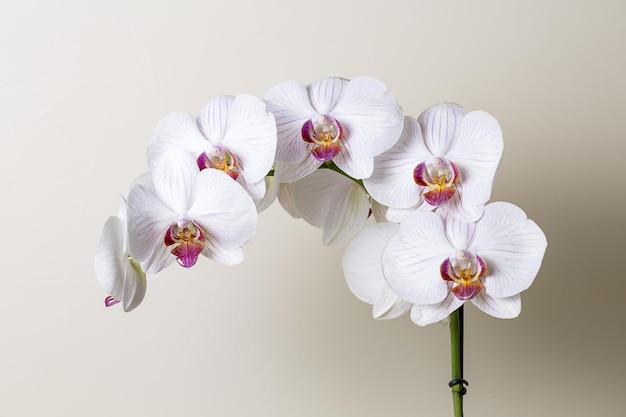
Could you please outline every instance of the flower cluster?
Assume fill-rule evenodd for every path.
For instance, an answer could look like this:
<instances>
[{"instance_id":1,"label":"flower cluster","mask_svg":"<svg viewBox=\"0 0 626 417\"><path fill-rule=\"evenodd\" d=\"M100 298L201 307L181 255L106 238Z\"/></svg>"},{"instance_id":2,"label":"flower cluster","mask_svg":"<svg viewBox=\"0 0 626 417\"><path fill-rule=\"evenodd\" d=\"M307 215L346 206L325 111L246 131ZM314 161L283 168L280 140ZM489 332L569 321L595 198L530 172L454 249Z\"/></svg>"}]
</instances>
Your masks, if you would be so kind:
<instances>
[{"instance_id":1,"label":"flower cluster","mask_svg":"<svg viewBox=\"0 0 626 417\"><path fill-rule=\"evenodd\" d=\"M297 81L285 81L270 89L263 100L250 95L220 96L203 107L196 117L179 111L168 115L157 125L147 151L148 172L134 181L117 215L107 219L96 254L95 268L98 281L108 294L106 306L121 303L126 312L140 305L146 291L146 274L156 274L174 262L186 268L194 266L201 255L228 266L243 261L242 247L254 236L258 214L277 199L287 212L323 230L322 241L328 245L348 244L343 260L344 275L351 291L360 299L373 305L374 318L394 318L411 310L411 319L420 326L441 320L468 300L491 316L509 318L520 314L520 293L532 283L538 271L547 244L543 232L517 207L508 203L487 203L503 148L502 133L496 120L485 112L465 112L460 105L445 103L429 107L417 119L403 114L402 108L381 82L368 76L349 79L330 77L305 85ZM365 226L372 213L376 223Z\"/></svg>"}]
</instances>

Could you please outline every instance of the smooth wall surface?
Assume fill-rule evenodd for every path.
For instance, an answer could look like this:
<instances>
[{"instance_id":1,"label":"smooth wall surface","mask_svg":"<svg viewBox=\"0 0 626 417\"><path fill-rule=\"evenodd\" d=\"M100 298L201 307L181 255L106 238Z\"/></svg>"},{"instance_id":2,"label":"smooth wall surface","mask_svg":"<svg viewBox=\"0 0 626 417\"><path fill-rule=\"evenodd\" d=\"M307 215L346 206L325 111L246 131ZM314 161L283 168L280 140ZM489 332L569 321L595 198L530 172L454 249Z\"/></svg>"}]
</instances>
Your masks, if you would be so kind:
<instances>
[{"instance_id":1,"label":"smooth wall surface","mask_svg":"<svg viewBox=\"0 0 626 417\"><path fill-rule=\"evenodd\" d=\"M623 416L626 412L623 377L626 373L624 241L626 115L626 4L622 1L328 1L84 1L0 2L0 165L1 217L3 222L0 321L0 416L451 416L448 329L439 324L419 329L407 317L385 322L373 321L370 308L349 293L340 268L342 249L321 246L321 231L288 216L277 203L260 216L256 237L245 246L245 263L227 268L203 258L189 271L175 265L150 279L144 304L130 314L103 305L105 294L94 279L93 256L105 220L117 207L132 180L146 170L145 150L155 124L175 109L194 113L216 95L250 93L260 96L281 80L296 79L308 83L327 76L371 75L384 81L408 114L415 116L433 103L451 101L495 115L504 130L505 148L492 199L515 202L545 230L549 244L542 268L533 286L522 295L522 316L508 321L490 318L471 306L467 307L465 374L470 383L465 416Z\"/></svg>"}]
</instances>

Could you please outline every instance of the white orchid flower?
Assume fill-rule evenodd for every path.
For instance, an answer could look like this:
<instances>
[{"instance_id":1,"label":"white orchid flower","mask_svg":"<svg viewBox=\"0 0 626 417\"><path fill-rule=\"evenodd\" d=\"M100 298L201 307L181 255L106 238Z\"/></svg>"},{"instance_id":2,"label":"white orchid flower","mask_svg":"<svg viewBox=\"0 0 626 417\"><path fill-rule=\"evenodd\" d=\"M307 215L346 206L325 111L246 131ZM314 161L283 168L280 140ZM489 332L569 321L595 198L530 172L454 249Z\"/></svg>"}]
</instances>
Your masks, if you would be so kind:
<instances>
[{"instance_id":1,"label":"white orchid flower","mask_svg":"<svg viewBox=\"0 0 626 417\"><path fill-rule=\"evenodd\" d=\"M150 174L151 182L140 181L131 188L128 198L128 223L130 252L134 259L145 264L147 273L157 273L176 259L181 266L190 267L195 264L200 254L221 263L229 265L240 263L243 259L242 245L252 238L256 228L257 214L253 201L243 188L238 185L225 173L214 169L205 169L200 171L194 158L186 152L173 150L151 161Z\"/></svg>"},{"instance_id":2,"label":"white orchid flower","mask_svg":"<svg viewBox=\"0 0 626 417\"><path fill-rule=\"evenodd\" d=\"M363 180L366 189L375 200L389 207L388 220L400 221L413 210L431 210L438 207L442 212L448 212L466 222L476 221L482 214L485 204L490 198L493 180L503 151L502 133L497 121L486 112L474 111L466 114L461 106L449 102L429 107L416 119L405 115L404 129L396 145L386 152L374 159L374 170L372 176Z\"/></svg>"},{"instance_id":3,"label":"white orchid flower","mask_svg":"<svg viewBox=\"0 0 626 417\"><path fill-rule=\"evenodd\" d=\"M489 315L499 318L512 318L518 316L521 310L520 293L530 286L538 273L547 244L545 236L539 227L518 207L509 203L499 202L486 205L483 216L476 223L464 223L451 216L445 219L436 213L420 211L415 212L400 224L397 234L390 239L384 250L382 260L385 279L392 290L401 298L413 304L411 318L417 325L426 325L442 320L468 300Z\"/></svg>"},{"instance_id":4,"label":"white orchid flower","mask_svg":"<svg viewBox=\"0 0 626 417\"><path fill-rule=\"evenodd\" d=\"M211 168L223 171L243 186L253 199L261 199L266 191L264 178L272 167L276 150L276 125L273 115L267 112L264 102L251 95L243 94L236 97L230 96L221 96L211 101L201 109L196 118L186 112L175 112L168 115L157 125L147 152L149 162L172 150L184 150L193 156L200 169Z\"/></svg>"},{"instance_id":5,"label":"white orchid flower","mask_svg":"<svg viewBox=\"0 0 626 417\"><path fill-rule=\"evenodd\" d=\"M129 312L138 306L142 301L146 292L146 276L138 262L131 258L128 248L128 240L125 203L122 203L118 215L109 217L104 226L95 257L95 271L97 280L101 286L109 295L105 300L105 306L111 306L121 301L124 311Z\"/></svg>"},{"instance_id":6,"label":"white orchid flower","mask_svg":"<svg viewBox=\"0 0 626 417\"><path fill-rule=\"evenodd\" d=\"M357 236L350 242L344 253L342 265L346 282L352 293L362 301L373 305L373 318L378 319L392 319L400 316L411 310L411 304L400 298L391 289L385 280L382 264L382 254L387 243L397 232L399 227L398 223L384 222L367 226L361 230Z\"/></svg>"},{"instance_id":7,"label":"white orchid flower","mask_svg":"<svg viewBox=\"0 0 626 417\"><path fill-rule=\"evenodd\" d=\"M276 156L276 176L279 182L294 182L313 172L324 163L332 160L343 171L355 179L362 179L371 175L373 168L373 158L392 147L401 133L403 121L402 110L393 96L387 92L383 83L371 77L358 77L352 80L331 77L319 80L307 86L297 81L285 81L273 87L266 95L267 109L275 115L278 131L278 144Z\"/></svg>"}]
</instances>

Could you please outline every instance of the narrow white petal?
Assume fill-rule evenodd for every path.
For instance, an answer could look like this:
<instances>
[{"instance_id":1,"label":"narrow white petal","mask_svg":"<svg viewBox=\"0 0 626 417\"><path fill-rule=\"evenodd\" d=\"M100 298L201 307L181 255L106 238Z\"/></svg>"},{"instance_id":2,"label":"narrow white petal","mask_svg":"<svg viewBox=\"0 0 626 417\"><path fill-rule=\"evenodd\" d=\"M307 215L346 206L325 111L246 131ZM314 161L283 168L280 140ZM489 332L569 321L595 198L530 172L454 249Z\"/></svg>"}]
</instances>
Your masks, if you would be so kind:
<instances>
[{"instance_id":1,"label":"narrow white petal","mask_svg":"<svg viewBox=\"0 0 626 417\"><path fill-rule=\"evenodd\" d=\"M349 82L345 90L343 97L331 113L343 126L346 132L342 142L353 158L358 159L365 159L374 157L391 148L397 141L402 131L403 121L403 113L401 108L394 97L388 93L384 84L378 80L370 77L357 77Z\"/></svg>"},{"instance_id":2,"label":"narrow white petal","mask_svg":"<svg viewBox=\"0 0 626 417\"><path fill-rule=\"evenodd\" d=\"M138 271L131 266L130 261L128 261L126 267L122 301L123 308L125 312L129 312L136 308L142 301L145 295L147 285L145 273Z\"/></svg>"},{"instance_id":3,"label":"narrow white petal","mask_svg":"<svg viewBox=\"0 0 626 417\"><path fill-rule=\"evenodd\" d=\"M451 293L449 293L447 297L440 303L427 305L414 305L411 311L411 318L414 323L418 325L423 326L439 322L445 319L463 304L463 300L460 300Z\"/></svg>"},{"instance_id":4,"label":"narrow white petal","mask_svg":"<svg viewBox=\"0 0 626 417\"><path fill-rule=\"evenodd\" d=\"M463 250L467 249L470 245L473 239L476 226L476 223L470 223L462 221L452 216L449 216L445 218L446 235L449 241L456 249Z\"/></svg>"},{"instance_id":5,"label":"narrow white petal","mask_svg":"<svg viewBox=\"0 0 626 417\"><path fill-rule=\"evenodd\" d=\"M253 201L243 188L223 172L212 169L205 169L198 175L196 198L188 214L191 219L197 222L212 239L215 244L226 250L237 249L251 239L256 230L257 216L256 208Z\"/></svg>"},{"instance_id":6,"label":"narrow white petal","mask_svg":"<svg viewBox=\"0 0 626 417\"><path fill-rule=\"evenodd\" d=\"M519 294L510 297L494 298L485 293L485 291L481 291L478 295L471 300L480 310L496 318L508 319L518 317L521 311L521 298Z\"/></svg>"},{"instance_id":7,"label":"narrow white petal","mask_svg":"<svg viewBox=\"0 0 626 417\"><path fill-rule=\"evenodd\" d=\"M278 194L280 187L280 185L273 176L267 176L264 180L266 191L265 195L261 198L254 201L258 214L270 207L275 200Z\"/></svg>"},{"instance_id":8,"label":"narrow white petal","mask_svg":"<svg viewBox=\"0 0 626 417\"><path fill-rule=\"evenodd\" d=\"M309 94L305 85L298 81L285 81L271 88L266 95L265 98L268 111L274 114L277 128L277 145L276 162L291 163L299 161L307 154L306 143L302 138L302 128L305 122L317 113L310 103Z\"/></svg>"},{"instance_id":9,"label":"narrow white petal","mask_svg":"<svg viewBox=\"0 0 626 417\"><path fill-rule=\"evenodd\" d=\"M304 159L298 162L289 164L279 163L275 163L275 173L274 175L279 182L284 183L291 183L301 179L316 171L322 164L322 162L315 159L311 154L307 154Z\"/></svg>"},{"instance_id":10,"label":"narrow white petal","mask_svg":"<svg viewBox=\"0 0 626 417\"><path fill-rule=\"evenodd\" d=\"M125 226L123 220L115 216L110 216L105 223L96 252L94 265L97 281L106 293L119 300L122 300L124 280L124 262L127 262L124 252Z\"/></svg>"},{"instance_id":11,"label":"narrow white petal","mask_svg":"<svg viewBox=\"0 0 626 417\"><path fill-rule=\"evenodd\" d=\"M457 191L450 200L439 206L437 210L442 217L454 217L460 221L469 223L478 221L481 217L484 211L484 204L472 206L465 204L463 197L464 193L463 184L460 183L455 186Z\"/></svg>"},{"instance_id":12,"label":"narrow white petal","mask_svg":"<svg viewBox=\"0 0 626 417\"><path fill-rule=\"evenodd\" d=\"M150 168L154 189L156 193L159 197L171 210L179 215L183 215L189 208L195 197L195 192L196 180L199 173L199 169L196 162L192 156L179 150L173 150L153 161Z\"/></svg>"},{"instance_id":13,"label":"narrow white petal","mask_svg":"<svg viewBox=\"0 0 626 417\"><path fill-rule=\"evenodd\" d=\"M497 170L503 151L503 141L501 129L496 119L487 113L479 111L467 113L463 119L457 140L447 156L452 161L456 164L459 170L459 176L463 189L462 198L463 204L470 207L485 204L490 198L494 176Z\"/></svg>"},{"instance_id":14,"label":"narrow white petal","mask_svg":"<svg viewBox=\"0 0 626 417\"><path fill-rule=\"evenodd\" d=\"M208 103L200 110L197 116L197 123L204 137L213 145L217 145L221 143L229 126L229 118L232 104L235 99L233 96L219 96Z\"/></svg>"},{"instance_id":15,"label":"narrow white petal","mask_svg":"<svg viewBox=\"0 0 626 417\"><path fill-rule=\"evenodd\" d=\"M258 181L253 183L247 183L240 175L236 181L239 185L243 187L250 197L255 201L261 199L265 196L266 190L266 184L264 178Z\"/></svg>"},{"instance_id":16,"label":"narrow white petal","mask_svg":"<svg viewBox=\"0 0 626 417\"><path fill-rule=\"evenodd\" d=\"M419 116L418 121L422 128L425 142L433 155L438 156L444 156L451 150L459 133L464 114L464 110L460 105L452 103L442 103L428 108Z\"/></svg>"},{"instance_id":17,"label":"narrow white petal","mask_svg":"<svg viewBox=\"0 0 626 417\"><path fill-rule=\"evenodd\" d=\"M145 260L141 262L141 268L147 274L156 274L166 268L174 262L176 258L171 252L172 247L167 247L164 242L163 239L165 232L164 230L163 235L151 255Z\"/></svg>"},{"instance_id":18,"label":"narrow white petal","mask_svg":"<svg viewBox=\"0 0 626 417\"><path fill-rule=\"evenodd\" d=\"M455 249L447 240L442 219L436 213L416 211L400 224L400 228L397 234L388 243L383 254L383 265L385 277L390 287L402 298L414 304L433 304L442 302L449 293L448 284L442 278L440 272L440 265L446 258L455 253Z\"/></svg>"},{"instance_id":19,"label":"narrow white petal","mask_svg":"<svg viewBox=\"0 0 626 417\"><path fill-rule=\"evenodd\" d=\"M374 162L373 158L365 159L355 159L343 148L338 155L332 161L344 172L353 178L358 179L364 179L372 175Z\"/></svg>"},{"instance_id":20,"label":"narrow white petal","mask_svg":"<svg viewBox=\"0 0 626 417\"><path fill-rule=\"evenodd\" d=\"M389 208L385 206L370 198L370 204L372 212L372 214L376 222L385 222L387 221L386 214L388 209Z\"/></svg>"},{"instance_id":21,"label":"narrow white petal","mask_svg":"<svg viewBox=\"0 0 626 417\"><path fill-rule=\"evenodd\" d=\"M424 200L412 207L401 209L397 208L389 207L386 213L386 217L388 221L401 223L403 221L413 213L417 211L433 211L434 207L430 205Z\"/></svg>"},{"instance_id":22,"label":"narrow white petal","mask_svg":"<svg viewBox=\"0 0 626 417\"><path fill-rule=\"evenodd\" d=\"M363 226L369 215L369 199L360 185L342 175L328 169L321 169L294 184L294 199L298 213L310 224L323 230L322 240L325 245L339 245L354 237Z\"/></svg>"},{"instance_id":23,"label":"narrow white petal","mask_svg":"<svg viewBox=\"0 0 626 417\"><path fill-rule=\"evenodd\" d=\"M241 263L244 259L242 248L227 249L218 243L215 242L213 238L209 236L205 243L205 247L202 253L203 255L212 260L224 265L235 265Z\"/></svg>"},{"instance_id":24,"label":"narrow white petal","mask_svg":"<svg viewBox=\"0 0 626 417\"><path fill-rule=\"evenodd\" d=\"M238 95L231 104L229 111L227 128L221 144L235 154L240 164L241 174L248 183L254 183L262 180L271 168L275 158L277 142L276 124L273 115L267 112L264 103L256 97L249 95Z\"/></svg>"},{"instance_id":25,"label":"narrow white petal","mask_svg":"<svg viewBox=\"0 0 626 417\"><path fill-rule=\"evenodd\" d=\"M285 211L294 218L302 218L296 207L293 194L293 183L279 183L279 189L277 199L278 197L279 202Z\"/></svg>"},{"instance_id":26,"label":"narrow white petal","mask_svg":"<svg viewBox=\"0 0 626 417\"><path fill-rule=\"evenodd\" d=\"M329 77L314 82L308 87L311 103L315 109L319 114L328 114L334 109L342 98L345 90L350 80L336 77Z\"/></svg>"},{"instance_id":27,"label":"narrow white petal","mask_svg":"<svg viewBox=\"0 0 626 417\"><path fill-rule=\"evenodd\" d=\"M151 166L153 160L172 150L181 150L192 155L195 158L209 146L210 144L203 136L199 129L193 116L184 112L173 112L160 121L155 129L150 143L147 150L148 165Z\"/></svg>"},{"instance_id":28,"label":"narrow white petal","mask_svg":"<svg viewBox=\"0 0 626 417\"><path fill-rule=\"evenodd\" d=\"M528 219L522 209L510 203L502 202L485 205L485 212L477 226L470 250L484 258L487 265L487 274L485 278L485 290L489 296L496 298L509 297L524 291L531 285L537 274L543 258L547 244L545 236L541 230L532 220Z\"/></svg>"},{"instance_id":29,"label":"narrow white petal","mask_svg":"<svg viewBox=\"0 0 626 417\"><path fill-rule=\"evenodd\" d=\"M372 175L364 180L364 186L375 200L390 207L399 208L407 208L417 205L422 199L423 187L415 183L414 176L414 170L417 165L431 157L430 151L425 146L420 126L414 118L406 116L402 133L397 143L390 149L374 159L374 169Z\"/></svg>"}]
</instances>

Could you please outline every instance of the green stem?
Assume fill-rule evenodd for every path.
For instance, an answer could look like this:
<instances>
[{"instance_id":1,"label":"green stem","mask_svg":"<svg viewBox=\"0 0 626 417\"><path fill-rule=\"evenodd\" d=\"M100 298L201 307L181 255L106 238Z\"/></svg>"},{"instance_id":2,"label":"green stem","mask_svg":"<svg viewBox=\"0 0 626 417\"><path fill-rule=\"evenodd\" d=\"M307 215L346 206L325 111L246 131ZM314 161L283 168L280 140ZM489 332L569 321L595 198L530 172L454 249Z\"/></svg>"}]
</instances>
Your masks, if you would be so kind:
<instances>
[{"instance_id":1,"label":"green stem","mask_svg":"<svg viewBox=\"0 0 626 417\"><path fill-rule=\"evenodd\" d=\"M452 381L458 381L463 380L463 305L459 308L449 315L450 323L451 362L451 373ZM456 417L463 417L463 396L466 390L462 382L451 386L452 392L454 415Z\"/></svg>"}]
</instances>

